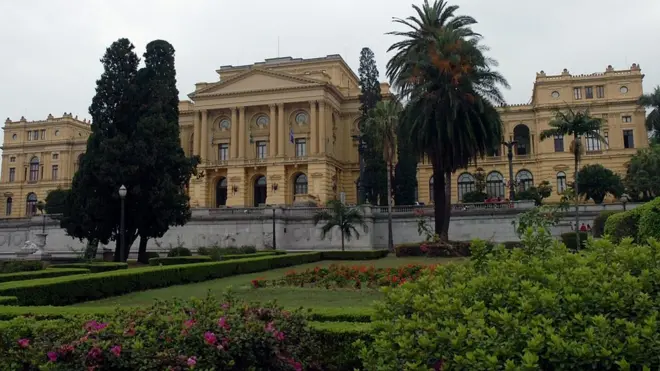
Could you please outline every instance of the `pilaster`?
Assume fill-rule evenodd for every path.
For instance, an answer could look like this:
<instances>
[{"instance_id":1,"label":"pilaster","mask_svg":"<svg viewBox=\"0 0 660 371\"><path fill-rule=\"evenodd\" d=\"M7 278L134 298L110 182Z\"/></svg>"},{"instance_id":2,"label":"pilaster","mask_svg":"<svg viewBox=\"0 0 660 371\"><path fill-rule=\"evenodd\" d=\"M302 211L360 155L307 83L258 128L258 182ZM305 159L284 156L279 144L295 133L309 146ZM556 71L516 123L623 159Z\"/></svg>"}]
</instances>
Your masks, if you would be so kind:
<instances>
[{"instance_id":1,"label":"pilaster","mask_svg":"<svg viewBox=\"0 0 660 371\"><path fill-rule=\"evenodd\" d=\"M323 101L319 101L318 106L319 111L318 116L318 153L326 153L326 113L326 105Z\"/></svg>"},{"instance_id":2,"label":"pilaster","mask_svg":"<svg viewBox=\"0 0 660 371\"><path fill-rule=\"evenodd\" d=\"M230 128L231 132L230 147L230 153L231 159L237 158L238 154L238 126L237 115L238 107L231 107L231 124Z\"/></svg>"},{"instance_id":3,"label":"pilaster","mask_svg":"<svg viewBox=\"0 0 660 371\"><path fill-rule=\"evenodd\" d=\"M239 158L245 158L246 136L246 128L245 111L245 107L239 107L239 131L237 145L238 143L238 154Z\"/></svg>"},{"instance_id":4,"label":"pilaster","mask_svg":"<svg viewBox=\"0 0 660 371\"><path fill-rule=\"evenodd\" d=\"M232 207L246 207L246 197L247 195L245 170L241 167L230 167L227 171L228 184L227 197L227 206Z\"/></svg>"},{"instance_id":5,"label":"pilaster","mask_svg":"<svg viewBox=\"0 0 660 371\"><path fill-rule=\"evenodd\" d=\"M318 201L320 205L325 205L328 200L332 198L331 187L332 175L333 167L324 162L319 163L312 163L308 164L308 193Z\"/></svg>"},{"instance_id":6,"label":"pilaster","mask_svg":"<svg viewBox=\"0 0 660 371\"><path fill-rule=\"evenodd\" d=\"M200 144L201 126L200 121L199 114L196 110L194 113L193 111L193 130L194 130L193 134L194 142L193 151L193 155L200 155Z\"/></svg>"},{"instance_id":7,"label":"pilaster","mask_svg":"<svg viewBox=\"0 0 660 371\"><path fill-rule=\"evenodd\" d=\"M277 129L278 125L283 125L278 122L276 115L276 107L274 103L269 105L270 110L269 139L269 155L272 159L276 156L277 152Z\"/></svg>"},{"instance_id":8,"label":"pilaster","mask_svg":"<svg viewBox=\"0 0 660 371\"><path fill-rule=\"evenodd\" d=\"M284 157L286 156L286 141L288 137L288 134L286 130L287 126L285 122L284 109L284 104L282 103L277 104L278 116L278 125L279 133L278 140L277 155Z\"/></svg>"},{"instance_id":9,"label":"pilaster","mask_svg":"<svg viewBox=\"0 0 660 371\"><path fill-rule=\"evenodd\" d=\"M267 169L267 179L268 183L267 196L267 203L273 205L285 205L287 192L292 191L288 189L287 185L288 181L287 180L286 169L284 165L270 165Z\"/></svg>"},{"instance_id":10,"label":"pilaster","mask_svg":"<svg viewBox=\"0 0 660 371\"><path fill-rule=\"evenodd\" d=\"M316 144L317 138L317 118L316 101L310 101L310 150L309 154L314 156L317 152L317 148Z\"/></svg>"},{"instance_id":11,"label":"pilaster","mask_svg":"<svg viewBox=\"0 0 660 371\"><path fill-rule=\"evenodd\" d=\"M202 159L202 163L208 162L208 153L209 141L208 136L209 132L208 123L208 110L201 110L201 133L200 138L201 142L200 155Z\"/></svg>"}]
</instances>

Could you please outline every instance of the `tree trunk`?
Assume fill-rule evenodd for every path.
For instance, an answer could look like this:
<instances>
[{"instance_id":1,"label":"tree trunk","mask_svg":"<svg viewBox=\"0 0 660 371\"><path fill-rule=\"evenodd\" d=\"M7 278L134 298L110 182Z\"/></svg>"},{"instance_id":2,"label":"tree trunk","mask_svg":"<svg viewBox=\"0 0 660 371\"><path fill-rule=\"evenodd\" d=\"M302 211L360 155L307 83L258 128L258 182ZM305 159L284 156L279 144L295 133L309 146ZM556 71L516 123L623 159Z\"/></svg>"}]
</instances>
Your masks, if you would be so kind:
<instances>
[{"instance_id":1,"label":"tree trunk","mask_svg":"<svg viewBox=\"0 0 660 371\"><path fill-rule=\"evenodd\" d=\"M343 227L341 230L341 248L342 252L345 251L344 233Z\"/></svg>"},{"instance_id":2,"label":"tree trunk","mask_svg":"<svg viewBox=\"0 0 660 371\"><path fill-rule=\"evenodd\" d=\"M575 211L576 233L576 242L577 240L576 250L581 248L580 244L580 240L579 209L579 191L578 178L579 156L579 152L576 151L575 156L575 170L574 179L575 185L574 183Z\"/></svg>"},{"instance_id":3,"label":"tree trunk","mask_svg":"<svg viewBox=\"0 0 660 371\"><path fill-rule=\"evenodd\" d=\"M445 201L444 220L443 225L442 232L439 237L444 241L448 241L450 220L451 216L451 173L446 173L445 182Z\"/></svg>"},{"instance_id":4,"label":"tree trunk","mask_svg":"<svg viewBox=\"0 0 660 371\"><path fill-rule=\"evenodd\" d=\"M127 261L130 251L132 245L137 236L134 231L126 231L125 239L126 247L123 256L120 256L121 250L121 237L117 235L116 241L115 239L116 244L114 256L114 262L123 262Z\"/></svg>"},{"instance_id":5,"label":"tree trunk","mask_svg":"<svg viewBox=\"0 0 660 371\"><path fill-rule=\"evenodd\" d=\"M149 238L148 237L140 236L139 250L138 253L138 262L145 264L148 264L147 249L147 243Z\"/></svg>"},{"instance_id":6,"label":"tree trunk","mask_svg":"<svg viewBox=\"0 0 660 371\"><path fill-rule=\"evenodd\" d=\"M434 165L434 185L433 189L434 195L434 215L435 233L439 236L440 240L446 242L448 236L443 233L446 216L446 212L445 179L443 169L437 168Z\"/></svg>"},{"instance_id":7,"label":"tree trunk","mask_svg":"<svg viewBox=\"0 0 660 371\"><path fill-rule=\"evenodd\" d=\"M388 164L387 190L388 197L387 199L388 211L388 249L390 252L394 252L393 236L392 217L392 186L391 181L393 172L392 165L391 160Z\"/></svg>"}]
</instances>

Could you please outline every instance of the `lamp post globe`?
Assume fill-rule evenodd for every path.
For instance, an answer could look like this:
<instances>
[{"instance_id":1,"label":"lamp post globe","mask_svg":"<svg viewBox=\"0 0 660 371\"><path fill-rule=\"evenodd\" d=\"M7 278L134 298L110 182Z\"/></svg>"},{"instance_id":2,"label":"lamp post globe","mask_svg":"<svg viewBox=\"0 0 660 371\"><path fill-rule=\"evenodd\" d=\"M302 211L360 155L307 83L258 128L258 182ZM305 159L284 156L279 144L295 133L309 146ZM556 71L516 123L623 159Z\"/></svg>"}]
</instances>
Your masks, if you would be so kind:
<instances>
[{"instance_id":1,"label":"lamp post globe","mask_svg":"<svg viewBox=\"0 0 660 371\"><path fill-rule=\"evenodd\" d=\"M121 200L121 204L120 227L120 255L118 261L123 261L125 254L125 207L124 202L127 194L127 190L125 186L121 185L118 192Z\"/></svg>"},{"instance_id":2,"label":"lamp post globe","mask_svg":"<svg viewBox=\"0 0 660 371\"><path fill-rule=\"evenodd\" d=\"M122 186L119 189L119 195L121 199L124 199L127 193L127 190L125 186L124 185L120 185Z\"/></svg>"}]
</instances>

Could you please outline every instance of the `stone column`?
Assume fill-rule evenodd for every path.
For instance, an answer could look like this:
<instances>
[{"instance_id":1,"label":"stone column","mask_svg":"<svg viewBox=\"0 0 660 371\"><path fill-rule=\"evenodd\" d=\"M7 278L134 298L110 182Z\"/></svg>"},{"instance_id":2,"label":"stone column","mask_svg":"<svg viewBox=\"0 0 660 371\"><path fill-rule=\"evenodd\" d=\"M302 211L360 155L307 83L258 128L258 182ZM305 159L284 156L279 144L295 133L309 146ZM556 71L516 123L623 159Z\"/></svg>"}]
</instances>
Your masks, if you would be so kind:
<instances>
[{"instance_id":1,"label":"stone column","mask_svg":"<svg viewBox=\"0 0 660 371\"><path fill-rule=\"evenodd\" d=\"M318 106L319 104L319 117L318 126L319 124L318 131L318 153L325 153L326 135L326 129L325 125L326 111L325 107L327 107L323 101L319 101Z\"/></svg>"},{"instance_id":2,"label":"stone column","mask_svg":"<svg viewBox=\"0 0 660 371\"><path fill-rule=\"evenodd\" d=\"M286 140L288 140L289 134L287 131L287 126L285 122L284 113L284 104L282 103L277 104L278 112L278 124L279 134L278 138L277 154L280 156L286 156Z\"/></svg>"},{"instance_id":3,"label":"stone column","mask_svg":"<svg viewBox=\"0 0 660 371\"><path fill-rule=\"evenodd\" d=\"M269 107L270 108L269 127L270 131L269 136L269 153L271 158L275 157L277 153L277 125L279 125L276 115L276 108L275 104L270 104Z\"/></svg>"},{"instance_id":4,"label":"stone column","mask_svg":"<svg viewBox=\"0 0 660 371\"><path fill-rule=\"evenodd\" d=\"M317 122L316 101L311 101L310 104L310 148L309 155L313 155L317 153L317 148L316 144L317 136Z\"/></svg>"},{"instance_id":5,"label":"stone column","mask_svg":"<svg viewBox=\"0 0 660 371\"><path fill-rule=\"evenodd\" d=\"M194 137L193 155L200 155L200 143L201 127L199 116L199 112L195 111L194 110L193 117L193 139Z\"/></svg>"},{"instance_id":6,"label":"stone column","mask_svg":"<svg viewBox=\"0 0 660 371\"><path fill-rule=\"evenodd\" d=\"M237 143L239 148L238 149L238 154L239 158L245 158L246 134L245 110L245 107L239 107L239 130Z\"/></svg>"},{"instance_id":7,"label":"stone column","mask_svg":"<svg viewBox=\"0 0 660 371\"><path fill-rule=\"evenodd\" d=\"M202 159L203 163L208 162L208 154L209 140L208 136L209 132L208 127L208 110L201 110L201 133L200 138L201 142L200 155Z\"/></svg>"},{"instance_id":8,"label":"stone column","mask_svg":"<svg viewBox=\"0 0 660 371\"><path fill-rule=\"evenodd\" d=\"M230 128L231 132L230 147L230 158L233 159L237 158L238 154L238 126L237 115L238 107L231 107L231 124Z\"/></svg>"}]
</instances>

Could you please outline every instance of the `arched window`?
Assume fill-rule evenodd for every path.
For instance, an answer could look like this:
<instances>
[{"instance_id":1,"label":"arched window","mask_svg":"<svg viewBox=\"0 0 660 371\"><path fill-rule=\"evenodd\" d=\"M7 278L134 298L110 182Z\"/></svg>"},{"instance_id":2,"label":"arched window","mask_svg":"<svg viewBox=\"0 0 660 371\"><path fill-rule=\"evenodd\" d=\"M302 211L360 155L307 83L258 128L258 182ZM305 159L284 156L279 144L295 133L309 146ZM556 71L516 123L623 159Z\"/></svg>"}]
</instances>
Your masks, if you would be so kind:
<instances>
[{"instance_id":1,"label":"arched window","mask_svg":"<svg viewBox=\"0 0 660 371\"><path fill-rule=\"evenodd\" d=\"M514 128L513 133L514 139L517 143L516 144L516 156L528 156L531 152L530 129L524 124L519 124Z\"/></svg>"},{"instance_id":2,"label":"arched window","mask_svg":"<svg viewBox=\"0 0 660 371\"><path fill-rule=\"evenodd\" d=\"M39 177L39 161L38 157L34 156L30 161L29 170L29 180L30 182L34 182L38 181Z\"/></svg>"},{"instance_id":3,"label":"arched window","mask_svg":"<svg viewBox=\"0 0 660 371\"><path fill-rule=\"evenodd\" d=\"M304 173L300 173L295 177L294 184L294 196L299 195L303 195L308 193L308 181L307 177Z\"/></svg>"},{"instance_id":4,"label":"arched window","mask_svg":"<svg viewBox=\"0 0 660 371\"><path fill-rule=\"evenodd\" d=\"M476 182L475 177L468 173L464 173L459 176L457 181L458 185L458 198L461 202L466 193L474 192L476 189Z\"/></svg>"},{"instance_id":5,"label":"arched window","mask_svg":"<svg viewBox=\"0 0 660 371\"><path fill-rule=\"evenodd\" d=\"M227 201L227 178L223 177L216 182L216 207L225 206Z\"/></svg>"},{"instance_id":6,"label":"arched window","mask_svg":"<svg viewBox=\"0 0 660 371\"><path fill-rule=\"evenodd\" d=\"M567 180L566 173L562 171L561 171L556 174L557 181L557 192L560 194L564 192L566 190L567 186Z\"/></svg>"},{"instance_id":7,"label":"arched window","mask_svg":"<svg viewBox=\"0 0 660 371\"><path fill-rule=\"evenodd\" d=\"M430 202L434 202L434 176L433 174L430 178L429 182L429 186Z\"/></svg>"},{"instance_id":8,"label":"arched window","mask_svg":"<svg viewBox=\"0 0 660 371\"><path fill-rule=\"evenodd\" d=\"M6 201L6 216L10 216L12 212L12 201L13 203L12 197L8 197Z\"/></svg>"},{"instance_id":9,"label":"arched window","mask_svg":"<svg viewBox=\"0 0 660 371\"><path fill-rule=\"evenodd\" d=\"M505 189L504 178L501 173L496 171L492 171L487 175L486 180L487 195L490 197L498 198L496 197L504 198Z\"/></svg>"},{"instance_id":10,"label":"arched window","mask_svg":"<svg viewBox=\"0 0 660 371\"><path fill-rule=\"evenodd\" d=\"M267 192L267 181L265 176L259 176L255 179L254 188L254 206L257 207L262 204L266 204Z\"/></svg>"},{"instance_id":11,"label":"arched window","mask_svg":"<svg viewBox=\"0 0 660 371\"><path fill-rule=\"evenodd\" d=\"M516 181L518 186L521 191L526 190L527 190L533 186L533 178L532 173L527 170L521 170L517 173L516 177Z\"/></svg>"},{"instance_id":12,"label":"arched window","mask_svg":"<svg viewBox=\"0 0 660 371\"><path fill-rule=\"evenodd\" d=\"M26 202L26 215L28 216L32 216L36 214L37 209L36 207L38 199L35 193L30 193L27 195Z\"/></svg>"}]
</instances>

